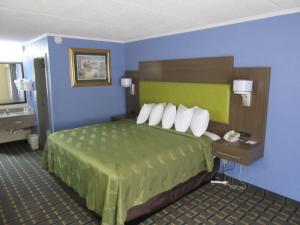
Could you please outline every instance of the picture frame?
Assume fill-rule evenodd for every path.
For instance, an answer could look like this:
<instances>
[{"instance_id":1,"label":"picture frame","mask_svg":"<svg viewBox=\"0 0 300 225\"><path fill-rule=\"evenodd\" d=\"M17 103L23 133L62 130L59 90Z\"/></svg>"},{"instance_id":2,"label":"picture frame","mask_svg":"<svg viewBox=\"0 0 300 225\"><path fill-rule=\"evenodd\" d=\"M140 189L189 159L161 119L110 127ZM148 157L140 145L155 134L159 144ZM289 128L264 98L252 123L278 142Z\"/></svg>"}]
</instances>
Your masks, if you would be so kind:
<instances>
[{"instance_id":1,"label":"picture frame","mask_svg":"<svg viewBox=\"0 0 300 225\"><path fill-rule=\"evenodd\" d=\"M111 85L111 75L110 50L104 49L77 48L70 48L70 63L71 83L72 87L90 86L103 85Z\"/></svg>"}]
</instances>

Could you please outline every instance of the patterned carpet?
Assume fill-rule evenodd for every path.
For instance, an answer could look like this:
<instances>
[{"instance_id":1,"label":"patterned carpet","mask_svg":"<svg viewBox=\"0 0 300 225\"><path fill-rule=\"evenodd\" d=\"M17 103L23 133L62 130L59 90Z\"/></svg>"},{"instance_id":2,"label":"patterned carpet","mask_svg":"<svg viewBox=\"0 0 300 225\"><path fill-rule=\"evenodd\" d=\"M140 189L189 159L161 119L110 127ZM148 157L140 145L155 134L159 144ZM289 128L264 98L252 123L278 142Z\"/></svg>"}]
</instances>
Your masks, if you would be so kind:
<instances>
[{"instance_id":1,"label":"patterned carpet","mask_svg":"<svg viewBox=\"0 0 300 225\"><path fill-rule=\"evenodd\" d=\"M22 142L14 143L0 145L0 224L9 224L13 225L28 224L99 224L100 217L85 208L84 200L80 199L75 193L56 178L41 169L40 164L42 153L41 151L32 152L26 143ZM203 224L274 224L281 225L285 224L300 225L300 203L284 198L251 186L245 191L234 190L220 185L207 184L185 197L164 209L150 216L132 222L128 225L138 224L145 225L155 224L160 225L166 224L173 225L186 224L190 225Z\"/></svg>"}]
</instances>

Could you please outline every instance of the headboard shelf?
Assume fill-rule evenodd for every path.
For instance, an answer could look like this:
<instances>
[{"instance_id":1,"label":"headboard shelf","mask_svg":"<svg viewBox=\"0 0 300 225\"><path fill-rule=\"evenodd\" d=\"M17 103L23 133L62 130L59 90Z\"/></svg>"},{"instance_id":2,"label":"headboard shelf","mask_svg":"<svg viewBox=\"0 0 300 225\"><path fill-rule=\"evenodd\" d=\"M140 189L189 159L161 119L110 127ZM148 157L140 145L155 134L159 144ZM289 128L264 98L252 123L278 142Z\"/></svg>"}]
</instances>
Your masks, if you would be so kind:
<instances>
[{"instance_id":1,"label":"headboard shelf","mask_svg":"<svg viewBox=\"0 0 300 225\"><path fill-rule=\"evenodd\" d=\"M223 57L199 58L167 60L155 61L139 62L139 73L141 74L140 79L144 81L177 82L219 83L230 83L233 72L233 66L234 56L225 56Z\"/></svg>"}]
</instances>

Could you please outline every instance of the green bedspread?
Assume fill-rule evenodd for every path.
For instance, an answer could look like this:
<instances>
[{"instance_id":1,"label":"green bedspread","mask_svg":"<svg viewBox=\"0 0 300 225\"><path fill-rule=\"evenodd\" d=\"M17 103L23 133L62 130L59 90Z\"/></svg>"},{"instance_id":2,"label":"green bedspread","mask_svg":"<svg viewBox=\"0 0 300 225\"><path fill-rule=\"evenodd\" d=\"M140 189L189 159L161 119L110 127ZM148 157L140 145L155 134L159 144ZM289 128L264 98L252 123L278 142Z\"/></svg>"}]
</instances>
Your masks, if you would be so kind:
<instances>
[{"instance_id":1,"label":"green bedspread","mask_svg":"<svg viewBox=\"0 0 300 225\"><path fill-rule=\"evenodd\" d=\"M134 121L128 120L98 124L74 129L59 131L50 135L46 144L43 159L43 168L54 173L86 199L88 208L96 212L102 216L102 225L122 225L126 219L127 210L133 206L141 204L158 194L168 190L204 170L211 171L213 167L212 142L206 137L197 138L189 134L184 134L171 130L164 130L158 127L150 127L146 125L136 125Z\"/></svg>"}]
</instances>

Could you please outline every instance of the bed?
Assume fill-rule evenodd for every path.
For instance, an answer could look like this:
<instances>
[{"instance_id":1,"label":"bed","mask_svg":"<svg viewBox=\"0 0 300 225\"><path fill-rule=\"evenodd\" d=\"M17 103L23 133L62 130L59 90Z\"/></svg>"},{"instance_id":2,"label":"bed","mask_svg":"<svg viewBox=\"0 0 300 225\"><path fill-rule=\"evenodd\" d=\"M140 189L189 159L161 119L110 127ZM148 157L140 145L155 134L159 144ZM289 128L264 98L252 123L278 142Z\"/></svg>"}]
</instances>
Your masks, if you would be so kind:
<instances>
[{"instance_id":1,"label":"bed","mask_svg":"<svg viewBox=\"0 0 300 225\"><path fill-rule=\"evenodd\" d=\"M151 127L146 124L137 125L134 120L126 120L91 125L86 127L61 131L51 134L48 138L43 159L43 167L60 178L82 196L86 199L87 207L102 216L102 225L120 225L166 206L177 200L214 177L218 169L219 161L213 158L212 149L212 142L206 135L198 138L189 133L177 133L174 129L164 130L159 126ZM231 88L233 69L233 57L218 57L214 58L206 58L139 62L139 71L127 71L126 76L132 78L136 88L134 96L130 91L126 89L126 114L137 114L141 106L145 103L171 102L176 105L183 104L188 107L200 106L208 110L210 114L210 124L208 130L217 134L222 135L231 128L231 110L234 106L230 100L232 96Z\"/></svg>"},{"instance_id":2,"label":"bed","mask_svg":"<svg viewBox=\"0 0 300 225\"><path fill-rule=\"evenodd\" d=\"M205 181L211 176L214 169L214 162L212 152L212 142L206 135L198 138L189 133L180 133L173 130L165 130L158 126L151 127L146 124L137 125L134 120L126 119L118 121L96 124L84 127L61 131L51 134L48 138L43 157L43 167L60 178L82 196L86 199L87 207L102 216L102 225L120 225L139 216L144 214L152 207L163 206L175 199L169 196L176 194L176 199ZM188 186L181 186L187 181Z\"/></svg>"},{"instance_id":3,"label":"bed","mask_svg":"<svg viewBox=\"0 0 300 225\"><path fill-rule=\"evenodd\" d=\"M178 133L173 129L165 130L158 126L150 127L146 124L137 125L134 120L127 119L56 132L49 136L46 145L43 158L43 167L60 178L82 196L86 199L87 207L102 216L102 225L120 225L144 215L156 211L177 200L214 177L220 163L218 158L213 158L212 151L212 141L207 137L203 136L198 138L189 133ZM261 111L261 102L266 102L270 68L234 68L234 58L230 56L221 57L167 60L140 62L138 71L127 71L126 76L132 79L135 86L135 95L128 88L126 91L126 114L137 114L144 103L170 102L176 105L183 104L189 107L200 106L208 110L210 114L210 121L208 130L221 136L231 129L247 131L255 138L264 143L265 123L261 126L249 122L249 118L262 118L261 121L265 121L266 111L266 105ZM252 111L246 110L241 104L240 96L235 96L231 89L232 80L238 78L254 80L258 86L254 86L253 103Z\"/></svg>"}]
</instances>

